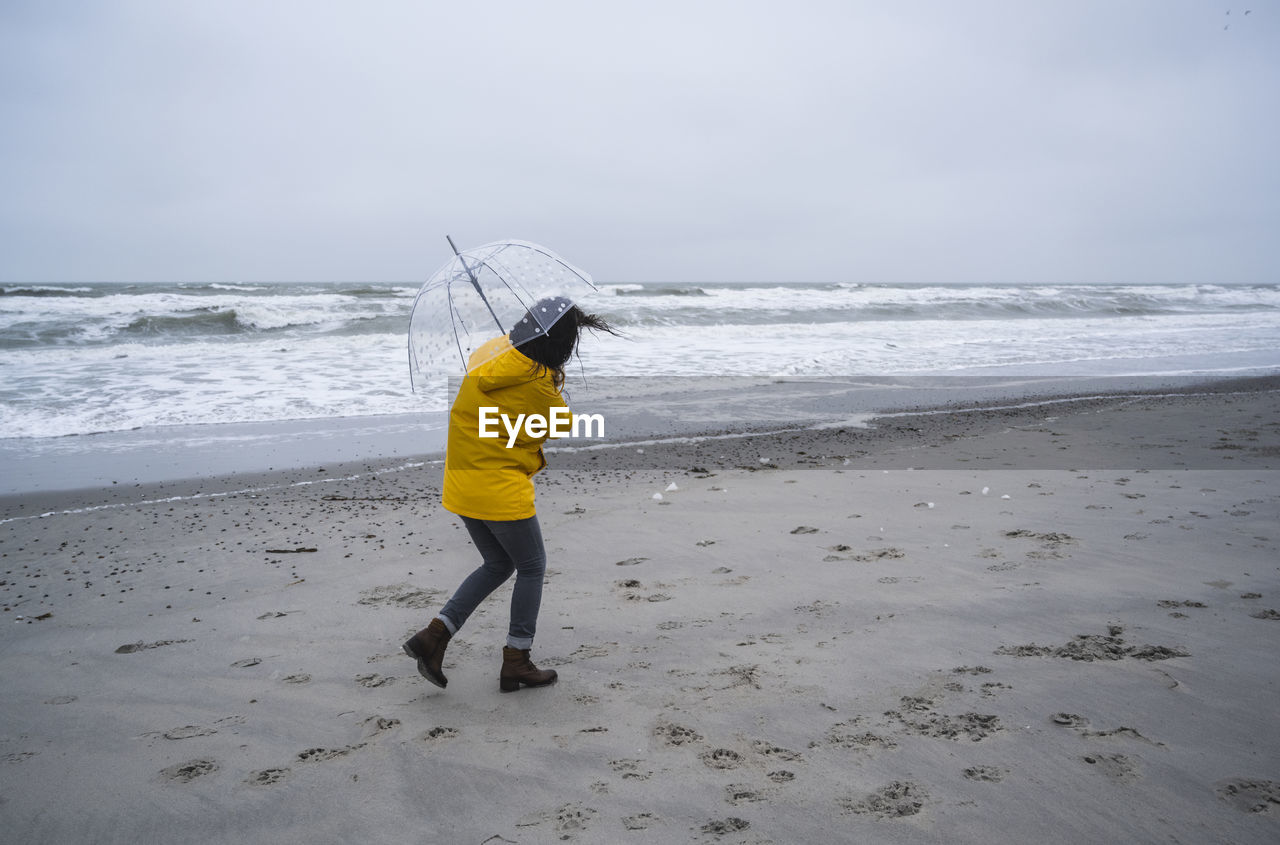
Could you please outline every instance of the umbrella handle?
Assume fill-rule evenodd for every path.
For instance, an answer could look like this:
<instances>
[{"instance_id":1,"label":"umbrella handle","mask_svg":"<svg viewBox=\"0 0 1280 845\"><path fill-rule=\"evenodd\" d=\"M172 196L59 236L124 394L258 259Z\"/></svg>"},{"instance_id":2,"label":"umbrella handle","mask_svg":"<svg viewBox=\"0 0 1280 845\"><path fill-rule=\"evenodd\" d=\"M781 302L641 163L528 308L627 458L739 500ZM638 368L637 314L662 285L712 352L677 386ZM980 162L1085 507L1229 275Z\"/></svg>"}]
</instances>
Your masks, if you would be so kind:
<instances>
[{"instance_id":1,"label":"umbrella handle","mask_svg":"<svg viewBox=\"0 0 1280 845\"><path fill-rule=\"evenodd\" d=\"M451 236L446 235L446 239L466 271L471 282L476 291L488 309L498 327L499 331L505 334L506 332L484 293L481 288L475 275L465 259L461 254L452 240Z\"/></svg>"}]
</instances>

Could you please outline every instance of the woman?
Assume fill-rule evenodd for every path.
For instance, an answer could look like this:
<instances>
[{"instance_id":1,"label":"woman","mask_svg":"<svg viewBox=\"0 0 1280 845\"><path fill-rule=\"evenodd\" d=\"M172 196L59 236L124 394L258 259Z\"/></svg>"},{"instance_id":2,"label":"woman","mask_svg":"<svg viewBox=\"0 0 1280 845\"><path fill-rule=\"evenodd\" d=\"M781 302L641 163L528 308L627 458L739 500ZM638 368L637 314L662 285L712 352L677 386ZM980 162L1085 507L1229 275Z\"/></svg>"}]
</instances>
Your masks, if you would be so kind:
<instances>
[{"instance_id":1,"label":"woman","mask_svg":"<svg viewBox=\"0 0 1280 845\"><path fill-rule=\"evenodd\" d=\"M416 660L420 675L443 689L448 684L441 665L446 646L478 605L515 572L509 626L500 674L500 690L506 692L555 683L556 671L538 669L530 659L547 563L534 503L533 475L546 466L541 447L548 435L532 436L521 426L513 444L504 429L498 437L480 437L480 408L488 408L488 419L536 414L551 420L553 408L566 407L561 393L565 365L576 350L581 328L617 333L601 318L583 312L565 298L539 300L533 311L561 315L545 332L529 313L509 334L492 339L472 354L467 373L451 408L444 476L443 507L461 517L484 562L468 576L430 624L403 644L404 651Z\"/></svg>"}]
</instances>

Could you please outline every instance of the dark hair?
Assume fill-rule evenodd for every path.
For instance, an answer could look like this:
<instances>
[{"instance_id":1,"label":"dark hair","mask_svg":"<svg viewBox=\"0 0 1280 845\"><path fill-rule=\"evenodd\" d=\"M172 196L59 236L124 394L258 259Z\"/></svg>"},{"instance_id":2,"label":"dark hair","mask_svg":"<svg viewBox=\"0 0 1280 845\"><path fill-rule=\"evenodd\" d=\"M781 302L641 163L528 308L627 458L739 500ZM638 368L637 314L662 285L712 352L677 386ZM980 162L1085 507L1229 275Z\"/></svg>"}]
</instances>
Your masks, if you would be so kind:
<instances>
[{"instance_id":1,"label":"dark hair","mask_svg":"<svg viewBox=\"0 0 1280 845\"><path fill-rule=\"evenodd\" d=\"M563 385L565 378L564 367L576 351L581 329L585 328L594 331L602 331L617 336L619 332L598 315L585 313L575 305L570 305L549 329L517 345L519 351L534 362L534 370L539 375L549 370L557 390ZM516 330L512 333L515 342Z\"/></svg>"}]
</instances>

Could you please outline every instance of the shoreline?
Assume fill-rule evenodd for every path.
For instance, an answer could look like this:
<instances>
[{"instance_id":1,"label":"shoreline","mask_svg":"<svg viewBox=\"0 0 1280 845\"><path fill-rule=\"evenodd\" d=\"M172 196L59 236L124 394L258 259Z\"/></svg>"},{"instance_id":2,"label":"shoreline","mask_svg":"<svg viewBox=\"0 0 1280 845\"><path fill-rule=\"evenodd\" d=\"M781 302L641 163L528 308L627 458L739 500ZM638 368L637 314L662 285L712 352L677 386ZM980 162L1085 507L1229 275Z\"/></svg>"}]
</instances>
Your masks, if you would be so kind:
<instances>
[{"instance_id":1,"label":"shoreline","mask_svg":"<svg viewBox=\"0 0 1280 845\"><path fill-rule=\"evenodd\" d=\"M581 446L548 446L548 452L601 451L642 444L769 434L812 429L865 426L872 418L1002 410L1004 405L1080 401L1092 395L1107 399L1155 393L1223 392L1280 383L1280 374L1226 378L1195 376L982 376L762 378L681 378L627 377L574 385L567 393L573 406L608 417L609 436L604 443L592 440ZM0 438L0 497L177 483L218 476L311 470L319 464L354 466L371 462L429 460L443 455L447 423L444 410L417 413L254 422L198 424L38 438Z\"/></svg>"},{"instance_id":2,"label":"shoreline","mask_svg":"<svg viewBox=\"0 0 1280 845\"><path fill-rule=\"evenodd\" d=\"M629 438L580 446L547 446L548 469L684 472L691 467L797 469L868 467L903 469L964 469L971 460L931 454L939 445L955 439L991 437L1023 427L1117 409L1131 403L1163 404L1172 407L1201 407L1235 395L1243 401L1261 401L1280 392L1280 375L1197 382L1172 390L1165 386L1106 394L1033 394L995 399L989 403L901 404L891 410L865 412L854 424L809 421L786 427L766 422L683 432L660 438L634 432ZM196 498L216 498L302 486L339 484L361 478L420 469L430 472L443 461L443 450L412 452L383 447L390 454L343 460L315 461L316 442L288 423L275 423L280 438L294 440L298 458L277 469L224 472L151 481L0 494L0 522L65 511L125 507ZM1149 444L1130 468L1230 469L1242 466L1276 468L1276 453L1256 444L1232 450L1207 441L1164 450ZM1060 450L1023 450L1014 461L1025 469L1114 466L1121 457L1095 445L1086 453L1060 454ZM391 429L402 446L420 430L417 418L397 416L385 421L345 420L336 428L324 420L326 430L357 431L362 438L374 438ZM1176 421L1160 426L1166 433L1177 430ZM196 459L206 464L216 458L202 455Z\"/></svg>"}]
</instances>

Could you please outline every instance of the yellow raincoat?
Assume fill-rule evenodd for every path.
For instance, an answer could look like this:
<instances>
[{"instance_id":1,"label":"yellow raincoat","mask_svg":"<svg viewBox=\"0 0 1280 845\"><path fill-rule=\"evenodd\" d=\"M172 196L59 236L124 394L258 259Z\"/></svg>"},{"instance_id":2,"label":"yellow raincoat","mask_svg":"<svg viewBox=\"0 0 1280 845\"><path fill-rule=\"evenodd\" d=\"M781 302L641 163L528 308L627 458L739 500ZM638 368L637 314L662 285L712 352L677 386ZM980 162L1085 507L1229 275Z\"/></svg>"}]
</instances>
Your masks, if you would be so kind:
<instances>
[{"instance_id":1,"label":"yellow raincoat","mask_svg":"<svg viewBox=\"0 0 1280 845\"><path fill-rule=\"evenodd\" d=\"M538 415L550 421L553 407L568 408L547 369L539 373L538 365L511 345L506 335L489 341L472 354L470 362L485 361L469 370L451 407L443 485L443 508L461 516L489 520L519 520L535 516L533 475L546 466L541 447L548 434L532 438L521 424L515 442L509 447L509 429L500 421L490 423L489 431L497 431L498 437L480 438L480 408L498 408L487 415L492 422L504 413L514 427L518 415Z\"/></svg>"}]
</instances>

